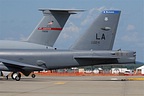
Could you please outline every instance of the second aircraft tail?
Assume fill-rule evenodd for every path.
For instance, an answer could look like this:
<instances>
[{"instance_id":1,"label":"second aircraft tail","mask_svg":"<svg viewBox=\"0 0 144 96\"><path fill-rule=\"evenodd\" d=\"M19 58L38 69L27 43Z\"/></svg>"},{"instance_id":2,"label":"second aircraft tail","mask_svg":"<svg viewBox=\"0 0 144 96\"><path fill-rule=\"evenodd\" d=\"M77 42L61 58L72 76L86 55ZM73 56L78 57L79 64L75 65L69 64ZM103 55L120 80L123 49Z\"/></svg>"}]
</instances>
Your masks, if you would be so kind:
<instances>
[{"instance_id":1,"label":"second aircraft tail","mask_svg":"<svg viewBox=\"0 0 144 96\"><path fill-rule=\"evenodd\" d=\"M43 17L39 24L38 24L34 30L29 37L27 41L27 42L34 43L42 45L51 46L51 48L54 44L59 35L63 28L66 22L70 15L71 14L75 14L75 13L83 10L73 10L69 9L71 10L59 9L40 9L38 10L42 11L44 16Z\"/></svg>"},{"instance_id":2,"label":"second aircraft tail","mask_svg":"<svg viewBox=\"0 0 144 96\"><path fill-rule=\"evenodd\" d=\"M88 29L84 35L82 35L82 37L78 39L78 41L70 48L73 50L112 50L114 42L115 37L118 24L121 11L113 10L106 10L102 12L98 17L92 24Z\"/></svg>"}]
</instances>

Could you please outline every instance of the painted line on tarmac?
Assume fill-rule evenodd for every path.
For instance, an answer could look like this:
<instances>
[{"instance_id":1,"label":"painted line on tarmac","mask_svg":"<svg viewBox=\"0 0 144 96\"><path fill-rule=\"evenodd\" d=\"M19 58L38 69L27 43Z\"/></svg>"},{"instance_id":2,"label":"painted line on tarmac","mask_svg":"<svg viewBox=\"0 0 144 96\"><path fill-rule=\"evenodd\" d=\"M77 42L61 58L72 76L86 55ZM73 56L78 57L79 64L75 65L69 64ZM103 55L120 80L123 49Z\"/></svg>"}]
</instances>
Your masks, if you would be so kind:
<instances>
[{"instance_id":1,"label":"painted line on tarmac","mask_svg":"<svg viewBox=\"0 0 144 96\"><path fill-rule=\"evenodd\" d=\"M60 81L59 82L55 82L54 84L59 85L65 84L67 82Z\"/></svg>"},{"instance_id":2,"label":"painted line on tarmac","mask_svg":"<svg viewBox=\"0 0 144 96\"><path fill-rule=\"evenodd\" d=\"M129 78L126 80L133 81L144 81L144 78Z\"/></svg>"}]
</instances>

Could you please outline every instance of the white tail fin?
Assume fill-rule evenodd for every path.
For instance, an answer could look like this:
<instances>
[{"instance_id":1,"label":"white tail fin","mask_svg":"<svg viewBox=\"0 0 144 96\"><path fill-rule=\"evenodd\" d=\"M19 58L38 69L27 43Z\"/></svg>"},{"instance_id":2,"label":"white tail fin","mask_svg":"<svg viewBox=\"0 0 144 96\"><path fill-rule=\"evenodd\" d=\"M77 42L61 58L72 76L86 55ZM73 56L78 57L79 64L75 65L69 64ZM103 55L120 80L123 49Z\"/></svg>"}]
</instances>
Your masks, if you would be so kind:
<instances>
[{"instance_id":1,"label":"white tail fin","mask_svg":"<svg viewBox=\"0 0 144 96\"><path fill-rule=\"evenodd\" d=\"M99 15L86 32L71 48L73 50L112 50L114 42L116 32L118 24L121 11L113 10L106 10L104 11Z\"/></svg>"},{"instance_id":2,"label":"white tail fin","mask_svg":"<svg viewBox=\"0 0 144 96\"><path fill-rule=\"evenodd\" d=\"M81 11L79 10L69 10L53 9L40 9L40 11L42 11L44 16L40 22L34 30L29 37L27 41L28 42L44 45L49 46L53 46L55 42L63 28L66 22L70 15L71 14L75 14L75 12Z\"/></svg>"}]
</instances>

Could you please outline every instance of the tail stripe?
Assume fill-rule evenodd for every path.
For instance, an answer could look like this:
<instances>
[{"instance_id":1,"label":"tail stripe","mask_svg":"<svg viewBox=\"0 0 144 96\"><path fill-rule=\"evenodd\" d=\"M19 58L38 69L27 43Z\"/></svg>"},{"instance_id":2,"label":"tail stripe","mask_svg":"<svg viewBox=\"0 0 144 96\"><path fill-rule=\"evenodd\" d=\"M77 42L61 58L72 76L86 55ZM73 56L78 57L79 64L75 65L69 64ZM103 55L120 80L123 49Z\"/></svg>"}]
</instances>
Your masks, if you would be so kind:
<instances>
[{"instance_id":1,"label":"tail stripe","mask_svg":"<svg viewBox=\"0 0 144 96\"><path fill-rule=\"evenodd\" d=\"M38 30L46 31L47 30L60 30L60 31L64 28L51 28L43 27L39 27Z\"/></svg>"}]
</instances>

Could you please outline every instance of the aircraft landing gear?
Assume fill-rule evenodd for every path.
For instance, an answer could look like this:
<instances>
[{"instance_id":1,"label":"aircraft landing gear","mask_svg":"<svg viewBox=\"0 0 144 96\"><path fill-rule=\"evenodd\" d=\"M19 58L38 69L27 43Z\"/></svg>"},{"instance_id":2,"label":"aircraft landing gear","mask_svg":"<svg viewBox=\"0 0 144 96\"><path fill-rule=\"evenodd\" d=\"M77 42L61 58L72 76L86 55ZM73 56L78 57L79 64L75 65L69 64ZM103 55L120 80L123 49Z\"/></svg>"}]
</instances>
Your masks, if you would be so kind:
<instances>
[{"instance_id":1,"label":"aircraft landing gear","mask_svg":"<svg viewBox=\"0 0 144 96\"><path fill-rule=\"evenodd\" d=\"M6 80L8 80L8 74L6 77Z\"/></svg>"},{"instance_id":2,"label":"aircraft landing gear","mask_svg":"<svg viewBox=\"0 0 144 96\"><path fill-rule=\"evenodd\" d=\"M20 81L21 77L21 74L18 72L13 72L11 76L13 80Z\"/></svg>"},{"instance_id":3,"label":"aircraft landing gear","mask_svg":"<svg viewBox=\"0 0 144 96\"><path fill-rule=\"evenodd\" d=\"M31 77L34 78L37 76L34 74L32 74Z\"/></svg>"}]
</instances>

